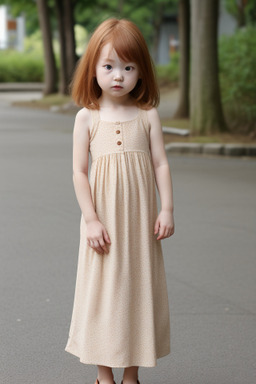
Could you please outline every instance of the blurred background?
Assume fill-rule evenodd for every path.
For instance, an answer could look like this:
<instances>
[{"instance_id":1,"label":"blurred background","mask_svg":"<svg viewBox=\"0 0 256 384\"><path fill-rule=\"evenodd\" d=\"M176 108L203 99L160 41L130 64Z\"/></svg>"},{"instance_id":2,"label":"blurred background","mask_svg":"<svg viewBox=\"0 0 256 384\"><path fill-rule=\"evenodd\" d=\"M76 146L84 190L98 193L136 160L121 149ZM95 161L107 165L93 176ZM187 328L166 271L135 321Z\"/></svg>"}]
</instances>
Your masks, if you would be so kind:
<instances>
[{"instance_id":1,"label":"blurred background","mask_svg":"<svg viewBox=\"0 0 256 384\"><path fill-rule=\"evenodd\" d=\"M0 384L91 384L95 382L96 370L94 366L81 364L78 359L64 351L69 331L75 286L81 212L75 197L72 176L72 134L75 115L78 110L69 96L69 84L77 62L85 50L90 36L99 23L109 17L127 17L137 24L145 37L156 66L156 73L161 95L159 112L162 123L167 155L173 179L175 234L162 242L169 297L171 325L171 354L158 361L157 368L139 368L141 384L252 384L256 382L256 235L256 101L256 0L0 0L0 289ZM116 384L120 383L122 376L121 370L115 369Z\"/></svg>"},{"instance_id":2,"label":"blurred background","mask_svg":"<svg viewBox=\"0 0 256 384\"><path fill-rule=\"evenodd\" d=\"M162 106L160 112L164 125L190 129L190 136L184 138L178 137L179 141L223 142L232 141L254 142L256 133L256 107L255 103L256 91L256 32L256 0L223 0L212 2L177 0L110 0L106 2L102 0L60 0L0 0L0 90L8 89L7 83L35 83L33 90L39 82L45 98L35 104L39 107L63 106L69 102L69 84L77 61L84 51L91 34L99 23L109 17L129 18L137 24L145 37L156 65L157 75L162 97ZM170 141L170 136L165 135L166 142Z\"/></svg>"}]
</instances>

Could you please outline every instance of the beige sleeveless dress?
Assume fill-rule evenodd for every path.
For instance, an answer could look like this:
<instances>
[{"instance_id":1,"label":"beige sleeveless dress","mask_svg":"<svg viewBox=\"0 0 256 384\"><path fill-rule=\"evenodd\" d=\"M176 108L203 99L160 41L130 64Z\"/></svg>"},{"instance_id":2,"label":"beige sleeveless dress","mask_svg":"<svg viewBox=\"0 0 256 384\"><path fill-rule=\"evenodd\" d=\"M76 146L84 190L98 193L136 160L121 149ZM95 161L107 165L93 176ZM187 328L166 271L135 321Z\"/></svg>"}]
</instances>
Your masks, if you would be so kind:
<instances>
[{"instance_id":1,"label":"beige sleeveless dress","mask_svg":"<svg viewBox=\"0 0 256 384\"><path fill-rule=\"evenodd\" d=\"M153 367L157 365L157 359L170 353L170 326L167 288L161 242L154 233L154 226L157 216L156 187L149 143L149 125L146 111L139 109L137 118L124 122L114 122L102 121L98 111L91 111L93 122L90 132L90 151L91 157L90 184L93 203L98 216L108 232L111 242L109 254L100 255L87 245L86 226L82 214L80 225L80 242L73 310L68 341L64 350L78 357L82 363L108 366L113 368L135 366Z\"/></svg>"}]
</instances>

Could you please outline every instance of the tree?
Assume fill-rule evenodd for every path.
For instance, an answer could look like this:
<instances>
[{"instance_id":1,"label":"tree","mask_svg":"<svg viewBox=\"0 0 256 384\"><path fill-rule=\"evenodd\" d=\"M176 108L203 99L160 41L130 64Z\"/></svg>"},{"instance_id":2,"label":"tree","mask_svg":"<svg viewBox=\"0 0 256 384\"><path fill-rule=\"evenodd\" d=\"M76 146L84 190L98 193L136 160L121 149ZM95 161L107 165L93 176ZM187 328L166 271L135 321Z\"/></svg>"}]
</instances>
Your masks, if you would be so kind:
<instances>
[{"instance_id":1,"label":"tree","mask_svg":"<svg viewBox=\"0 0 256 384\"><path fill-rule=\"evenodd\" d=\"M160 27L163 20L164 13L176 12L178 0L131 0L127 1L123 0L110 0L107 2L104 0L97 0L93 2L90 0L77 0L75 6L75 17L76 23L80 24L86 28L90 34L99 24L108 17L117 17L128 18L138 26L143 34L150 48L153 48L153 56L155 56L154 49L153 47L159 43L159 37Z\"/></svg>"},{"instance_id":2,"label":"tree","mask_svg":"<svg viewBox=\"0 0 256 384\"><path fill-rule=\"evenodd\" d=\"M71 0L55 0L55 4L57 16L58 24L59 35L60 49L60 71L59 92L63 94L68 94L68 86L72 76L76 61L75 46L74 28L73 11L73 5Z\"/></svg>"},{"instance_id":3,"label":"tree","mask_svg":"<svg viewBox=\"0 0 256 384\"><path fill-rule=\"evenodd\" d=\"M189 117L189 74L190 52L190 0L179 0L178 20L179 30L179 49L180 53L179 72L179 84L180 94L178 106L174 116L176 118L184 118Z\"/></svg>"},{"instance_id":4,"label":"tree","mask_svg":"<svg viewBox=\"0 0 256 384\"><path fill-rule=\"evenodd\" d=\"M191 130L198 134L208 134L219 131L225 131L227 128L222 109L218 73L218 61L217 38L218 9L219 1L215 0L209 0L205 1L197 0L191 0L191 22L192 26L191 53L190 109L190 122Z\"/></svg>"},{"instance_id":5,"label":"tree","mask_svg":"<svg viewBox=\"0 0 256 384\"><path fill-rule=\"evenodd\" d=\"M245 25L252 24L256 25L256 4L255 0L225 0L225 5L228 12L236 19L238 28L244 27Z\"/></svg>"},{"instance_id":6,"label":"tree","mask_svg":"<svg viewBox=\"0 0 256 384\"><path fill-rule=\"evenodd\" d=\"M45 66L45 81L44 94L46 95L57 92L57 70L56 63L53 50L52 40L52 36L50 22L48 5L47 4L47 0L37 0L37 4L39 21L40 27L42 34L44 50Z\"/></svg>"},{"instance_id":7,"label":"tree","mask_svg":"<svg viewBox=\"0 0 256 384\"><path fill-rule=\"evenodd\" d=\"M45 75L45 82L44 93L45 95L50 94L56 92L57 88L57 70L56 63L53 50L52 41L52 34L51 29L49 5L47 0L38 0L34 1L22 0L0 0L0 4L4 4L10 6L11 13L15 16L19 15L22 12L24 12L26 16L26 27L29 27L29 32L34 32L38 27L38 19L42 35L44 55L45 61L44 69Z\"/></svg>"},{"instance_id":8,"label":"tree","mask_svg":"<svg viewBox=\"0 0 256 384\"><path fill-rule=\"evenodd\" d=\"M165 8L165 4L161 2L159 2L156 4L156 8L153 19L153 30L154 32L153 37L152 56L155 62L157 63L158 61L158 49L160 37L161 27L163 20L164 12Z\"/></svg>"}]
</instances>

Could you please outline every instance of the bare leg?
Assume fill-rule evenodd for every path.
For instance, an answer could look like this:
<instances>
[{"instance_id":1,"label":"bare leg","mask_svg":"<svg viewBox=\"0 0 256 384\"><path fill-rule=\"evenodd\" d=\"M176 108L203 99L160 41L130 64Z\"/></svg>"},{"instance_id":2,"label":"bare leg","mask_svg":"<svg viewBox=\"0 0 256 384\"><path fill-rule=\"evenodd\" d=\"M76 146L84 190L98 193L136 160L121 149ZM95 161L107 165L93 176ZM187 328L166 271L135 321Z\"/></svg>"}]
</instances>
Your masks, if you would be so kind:
<instances>
[{"instance_id":1,"label":"bare leg","mask_svg":"<svg viewBox=\"0 0 256 384\"><path fill-rule=\"evenodd\" d=\"M100 383L101 384L113 384L114 380L113 371L112 373L112 368L110 367L98 365L98 375L97 377Z\"/></svg>"},{"instance_id":2,"label":"bare leg","mask_svg":"<svg viewBox=\"0 0 256 384\"><path fill-rule=\"evenodd\" d=\"M123 380L123 384L137 384L138 375L138 371L139 367L137 366L130 366L132 367L127 367L124 369Z\"/></svg>"}]
</instances>

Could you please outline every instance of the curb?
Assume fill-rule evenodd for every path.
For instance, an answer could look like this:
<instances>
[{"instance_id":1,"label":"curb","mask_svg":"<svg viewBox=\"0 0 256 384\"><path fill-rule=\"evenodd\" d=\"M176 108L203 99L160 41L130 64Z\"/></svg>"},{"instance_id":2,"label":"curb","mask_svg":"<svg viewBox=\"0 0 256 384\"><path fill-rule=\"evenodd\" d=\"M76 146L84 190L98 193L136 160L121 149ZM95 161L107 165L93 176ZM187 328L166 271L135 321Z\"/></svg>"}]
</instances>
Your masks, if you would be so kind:
<instances>
[{"instance_id":1,"label":"curb","mask_svg":"<svg viewBox=\"0 0 256 384\"><path fill-rule=\"evenodd\" d=\"M228 156L256 156L256 144L245 144L229 143L225 144L213 143L208 143L204 144L198 143L190 143L176 142L174 143L169 143L165 145L165 149L168 153L177 154L197 154L214 155L221 156L219 155Z\"/></svg>"},{"instance_id":2,"label":"curb","mask_svg":"<svg viewBox=\"0 0 256 384\"><path fill-rule=\"evenodd\" d=\"M0 83L0 92L24 92L39 91L43 91L44 87L44 83Z\"/></svg>"}]
</instances>

